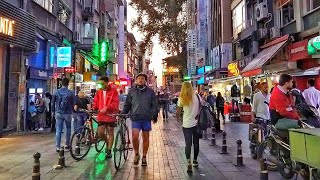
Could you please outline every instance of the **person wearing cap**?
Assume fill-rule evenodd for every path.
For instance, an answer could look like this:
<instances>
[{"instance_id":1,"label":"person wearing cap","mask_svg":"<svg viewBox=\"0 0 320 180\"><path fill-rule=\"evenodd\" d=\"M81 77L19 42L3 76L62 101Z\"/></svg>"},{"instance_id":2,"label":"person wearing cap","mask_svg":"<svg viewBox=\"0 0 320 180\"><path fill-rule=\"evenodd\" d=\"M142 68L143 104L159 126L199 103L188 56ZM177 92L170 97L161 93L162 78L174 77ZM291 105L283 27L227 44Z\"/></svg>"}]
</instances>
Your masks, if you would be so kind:
<instances>
[{"instance_id":1,"label":"person wearing cap","mask_svg":"<svg viewBox=\"0 0 320 180\"><path fill-rule=\"evenodd\" d=\"M143 143L143 147L142 166L147 166L147 162L146 157L148 151L149 145L149 133L151 130L151 121L156 123L159 110L158 107L158 103L157 98L154 91L146 85L147 79L147 75L141 73L136 76L136 86L132 87L127 96L122 113L127 114L130 112L132 123L132 138L134 151L135 153L134 164L136 167L139 163L140 159L139 146L140 142L139 141L139 137L140 131L142 131Z\"/></svg>"}]
</instances>

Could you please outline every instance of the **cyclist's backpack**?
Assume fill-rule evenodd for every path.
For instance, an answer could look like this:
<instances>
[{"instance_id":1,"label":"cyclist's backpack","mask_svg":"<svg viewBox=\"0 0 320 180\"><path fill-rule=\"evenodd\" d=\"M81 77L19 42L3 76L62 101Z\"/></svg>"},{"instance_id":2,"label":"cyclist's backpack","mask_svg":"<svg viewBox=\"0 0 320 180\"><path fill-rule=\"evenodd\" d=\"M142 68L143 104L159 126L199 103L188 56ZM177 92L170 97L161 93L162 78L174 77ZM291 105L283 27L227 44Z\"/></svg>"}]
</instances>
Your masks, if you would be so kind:
<instances>
[{"instance_id":1,"label":"cyclist's backpack","mask_svg":"<svg viewBox=\"0 0 320 180\"><path fill-rule=\"evenodd\" d=\"M210 107L208 103L202 103L200 100L199 96L197 94L197 96L199 103L199 113L197 117L198 123L198 127L203 130L206 130L209 126L210 128L212 121L213 123L213 118L211 113L210 111Z\"/></svg>"},{"instance_id":2,"label":"cyclist's backpack","mask_svg":"<svg viewBox=\"0 0 320 180\"><path fill-rule=\"evenodd\" d=\"M60 91L57 91L56 102L57 102L56 107L57 109L56 110L61 112L64 113L66 112L68 104L68 100L70 97L71 91L70 91L66 94L62 95L58 92Z\"/></svg>"}]
</instances>

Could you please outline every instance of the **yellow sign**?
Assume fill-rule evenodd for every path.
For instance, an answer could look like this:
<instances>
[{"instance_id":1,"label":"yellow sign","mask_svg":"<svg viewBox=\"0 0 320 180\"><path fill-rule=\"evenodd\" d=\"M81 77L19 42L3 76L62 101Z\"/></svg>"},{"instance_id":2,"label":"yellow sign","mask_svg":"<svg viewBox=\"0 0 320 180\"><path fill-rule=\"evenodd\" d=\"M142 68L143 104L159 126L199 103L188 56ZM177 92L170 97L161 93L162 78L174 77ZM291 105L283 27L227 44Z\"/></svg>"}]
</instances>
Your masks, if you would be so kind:
<instances>
[{"instance_id":1,"label":"yellow sign","mask_svg":"<svg viewBox=\"0 0 320 180\"><path fill-rule=\"evenodd\" d=\"M12 20L10 20L6 18L0 16L0 34L8 35L9 36L13 36L13 32L14 28L13 26L15 22Z\"/></svg>"},{"instance_id":2,"label":"yellow sign","mask_svg":"<svg viewBox=\"0 0 320 180\"><path fill-rule=\"evenodd\" d=\"M163 69L163 72L174 73L180 72L179 71L179 69L174 67L170 67L167 69Z\"/></svg>"},{"instance_id":3,"label":"yellow sign","mask_svg":"<svg viewBox=\"0 0 320 180\"><path fill-rule=\"evenodd\" d=\"M230 63L228 66L228 74L234 76L238 76L240 73L238 66L238 63L236 62L234 63Z\"/></svg>"}]
</instances>

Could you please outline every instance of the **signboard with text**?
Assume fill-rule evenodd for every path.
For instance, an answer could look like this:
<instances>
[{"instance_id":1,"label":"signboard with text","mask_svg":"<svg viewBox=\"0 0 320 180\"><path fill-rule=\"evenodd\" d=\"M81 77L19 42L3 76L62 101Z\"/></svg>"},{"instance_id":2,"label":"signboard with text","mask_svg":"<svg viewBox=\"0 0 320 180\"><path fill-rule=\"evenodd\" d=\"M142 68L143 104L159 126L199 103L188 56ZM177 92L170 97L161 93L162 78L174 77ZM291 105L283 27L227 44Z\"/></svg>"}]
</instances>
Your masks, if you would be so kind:
<instances>
[{"instance_id":1,"label":"signboard with text","mask_svg":"<svg viewBox=\"0 0 320 180\"><path fill-rule=\"evenodd\" d=\"M203 48L197 48L196 57L196 66L200 67L205 66L205 49Z\"/></svg>"},{"instance_id":2,"label":"signboard with text","mask_svg":"<svg viewBox=\"0 0 320 180\"><path fill-rule=\"evenodd\" d=\"M307 47L308 45L308 40L304 40L302 41L288 45L289 61L294 61L304 59L310 58L312 57L308 55Z\"/></svg>"},{"instance_id":3,"label":"signboard with text","mask_svg":"<svg viewBox=\"0 0 320 180\"><path fill-rule=\"evenodd\" d=\"M58 47L57 50L57 67L71 67L71 63L72 51L71 47Z\"/></svg>"}]
</instances>

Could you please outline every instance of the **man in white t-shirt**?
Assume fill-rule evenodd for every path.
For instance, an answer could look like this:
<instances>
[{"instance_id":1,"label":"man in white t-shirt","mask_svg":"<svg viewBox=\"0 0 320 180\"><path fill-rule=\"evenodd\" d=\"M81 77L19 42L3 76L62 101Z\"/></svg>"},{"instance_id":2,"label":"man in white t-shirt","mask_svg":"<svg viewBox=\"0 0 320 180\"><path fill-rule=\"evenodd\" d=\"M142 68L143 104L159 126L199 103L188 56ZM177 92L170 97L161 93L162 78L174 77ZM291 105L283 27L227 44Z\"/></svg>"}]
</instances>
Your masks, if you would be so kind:
<instances>
[{"instance_id":1,"label":"man in white t-shirt","mask_svg":"<svg viewBox=\"0 0 320 180\"><path fill-rule=\"evenodd\" d=\"M270 100L270 95L268 92L268 84L265 82L264 81L261 85L261 90L255 94L253 98L252 115L252 121L255 122L256 120L256 118L262 118L266 120L270 120L269 104Z\"/></svg>"}]
</instances>

